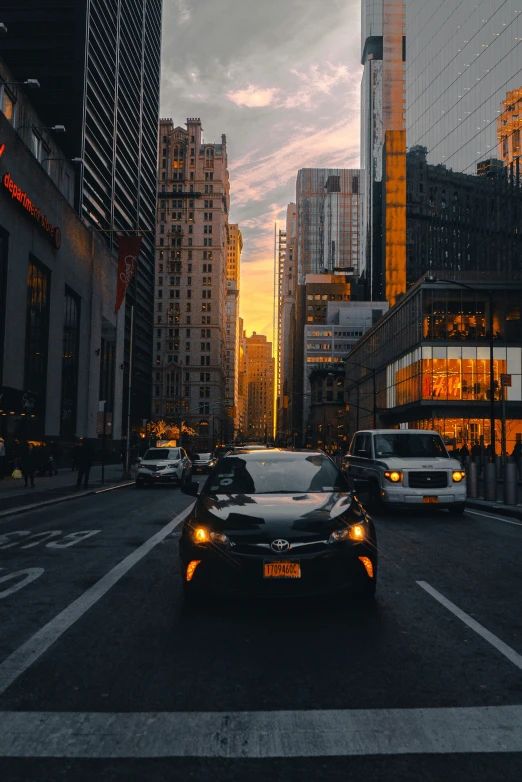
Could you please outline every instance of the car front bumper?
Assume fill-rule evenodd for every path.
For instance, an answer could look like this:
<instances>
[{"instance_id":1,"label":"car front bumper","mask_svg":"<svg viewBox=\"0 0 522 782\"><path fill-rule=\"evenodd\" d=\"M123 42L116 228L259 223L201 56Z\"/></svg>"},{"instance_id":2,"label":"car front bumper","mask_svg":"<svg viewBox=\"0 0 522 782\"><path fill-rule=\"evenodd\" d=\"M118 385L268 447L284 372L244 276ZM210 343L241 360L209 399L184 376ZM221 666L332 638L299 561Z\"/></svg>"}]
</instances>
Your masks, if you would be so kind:
<instances>
[{"instance_id":1,"label":"car front bumper","mask_svg":"<svg viewBox=\"0 0 522 782\"><path fill-rule=\"evenodd\" d=\"M157 473L148 472L137 472L137 480L150 483L180 483L180 478L177 472L171 472L161 471Z\"/></svg>"},{"instance_id":2,"label":"car front bumper","mask_svg":"<svg viewBox=\"0 0 522 782\"><path fill-rule=\"evenodd\" d=\"M403 506L403 507L446 508L464 504L466 500L466 486L454 486L449 489L445 488L438 491L435 489L414 489L407 487L403 487L399 490L395 489L386 489L381 492L381 499L383 503L396 507Z\"/></svg>"},{"instance_id":3,"label":"car front bumper","mask_svg":"<svg viewBox=\"0 0 522 782\"><path fill-rule=\"evenodd\" d=\"M231 595L257 597L297 597L333 594L361 587L370 580L364 565L358 557L365 556L372 561L375 579L377 575L377 558L375 549L366 544L351 545L347 543L333 544L316 553L294 553L287 555L273 555L269 550L264 554L251 555L231 553L230 549L193 546L180 540L180 556L183 579L190 560L201 560L190 582L191 591L207 595ZM300 561L301 578L264 578L264 561Z\"/></svg>"}]
</instances>

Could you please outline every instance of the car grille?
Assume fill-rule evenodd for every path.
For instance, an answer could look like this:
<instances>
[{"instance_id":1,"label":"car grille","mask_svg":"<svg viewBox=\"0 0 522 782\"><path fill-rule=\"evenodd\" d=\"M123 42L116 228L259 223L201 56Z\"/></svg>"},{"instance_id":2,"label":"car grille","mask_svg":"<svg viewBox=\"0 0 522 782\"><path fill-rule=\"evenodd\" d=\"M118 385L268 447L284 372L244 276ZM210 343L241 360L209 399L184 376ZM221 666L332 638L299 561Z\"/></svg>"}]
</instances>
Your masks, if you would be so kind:
<instances>
[{"instance_id":1,"label":"car grille","mask_svg":"<svg viewBox=\"0 0 522 782\"><path fill-rule=\"evenodd\" d=\"M448 483L448 479L447 472L441 471L416 471L414 472L410 471L408 475L409 486L412 488L424 488L428 489L443 488L447 487Z\"/></svg>"},{"instance_id":2,"label":"car grille","mask_svg":"<svg viewBox=\"0 0 522 782\"><path fill-rule=\"evenodd\" d=\"M148 470L152 472L156 472L159 471L166 469L166 466L148 465L141 465L142 468Z\"/></svg>"}]
</instances>

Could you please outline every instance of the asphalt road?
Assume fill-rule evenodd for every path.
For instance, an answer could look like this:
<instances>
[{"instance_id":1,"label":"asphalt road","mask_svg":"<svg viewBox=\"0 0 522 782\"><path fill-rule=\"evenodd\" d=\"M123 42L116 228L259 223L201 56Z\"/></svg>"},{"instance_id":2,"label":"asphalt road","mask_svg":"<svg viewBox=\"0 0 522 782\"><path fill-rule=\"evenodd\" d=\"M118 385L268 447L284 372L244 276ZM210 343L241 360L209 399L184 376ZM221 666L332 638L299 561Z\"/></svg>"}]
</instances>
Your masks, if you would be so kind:
<instances>
[{"instance_id":1,"label":"asphalt road","mask_svg":"<svg viewBox=\"0 0 522 782\"><path fill-rule=\"evenodd\" d=\"M178 519L192 500L167 486L146 491L118 490L0 520L0 779L4 782L39 780L216 780L290 782L334 780L517 780L522 779L522 522L468 512L458 519L441 512L376 518L380 555L379 586L375 602L308 601L246 605L222 602L196 614L183 605L177 551Z\"/></svg>"}]
</instances>

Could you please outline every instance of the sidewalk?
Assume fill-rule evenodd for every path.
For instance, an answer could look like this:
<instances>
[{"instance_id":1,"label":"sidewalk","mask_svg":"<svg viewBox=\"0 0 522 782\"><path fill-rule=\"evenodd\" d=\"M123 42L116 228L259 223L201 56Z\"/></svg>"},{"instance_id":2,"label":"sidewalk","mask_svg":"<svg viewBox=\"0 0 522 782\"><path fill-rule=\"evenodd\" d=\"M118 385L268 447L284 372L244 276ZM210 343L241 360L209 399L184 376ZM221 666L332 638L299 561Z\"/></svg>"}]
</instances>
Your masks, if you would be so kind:
<instances>
[{"instance_id":1,"label":"sidewalk","mask_svg":"<svg viewBox=\"0 0 522 782\"><path fill-rule=\"evenodd\" d=\"M501 502L486 501L482 499L474 499L468 498L466 501L466 506L471 509L503 516L515 518L522 520L522 505L505 505Z\"/></svg>"},{"instance_id":2,"label":"sidewalk","mask_svg":"<svg viewBox=\"0 0 522 782\"><path fill-rule=\"evenodd\" d=\"M7 515L9 511L20 512L21 508L37 507L94 493L102 488L115 488L129 484L129 480L123 478L123 470L121 465L105 465L105 482L102 487L101 478L102 470L101 465L96 465L91 468L89 479L89 489L85 490L82 485L81 491L76 489L77 473L68 468L59 469L58 475L41 477L35 476L35 488L25 487L24 480L16 480L9 476L0 481L0 516Z\"/></svg>"}]
</instances>

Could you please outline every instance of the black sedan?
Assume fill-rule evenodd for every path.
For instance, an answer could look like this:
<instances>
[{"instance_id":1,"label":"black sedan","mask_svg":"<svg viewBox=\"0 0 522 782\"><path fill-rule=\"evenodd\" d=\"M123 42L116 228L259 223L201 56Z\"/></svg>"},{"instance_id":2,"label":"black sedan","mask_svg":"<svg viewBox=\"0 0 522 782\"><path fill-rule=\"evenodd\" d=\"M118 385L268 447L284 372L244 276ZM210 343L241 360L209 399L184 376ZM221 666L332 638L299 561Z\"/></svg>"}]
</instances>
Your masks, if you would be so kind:
<instances>
[{"instance_id":1,"label":"black sedan","mask_svg":"<svg viewBox=\"0 0 522 782\"><path fill-rule=\"evenodd\" d=\"M374 523L350 491L343 475L326 455L320 452L295 452L272 449L263 451L235 452L223 457L209 475L190 515L184 524L180 541L180 556L185 594L188 599L200 600L214 595L229 594L257 596L305 596L348 592L364 597L374 597L377 574L377 547ZM183 490L195 495L198 487L195 483Z\"/></svg>"}]
</instances>

